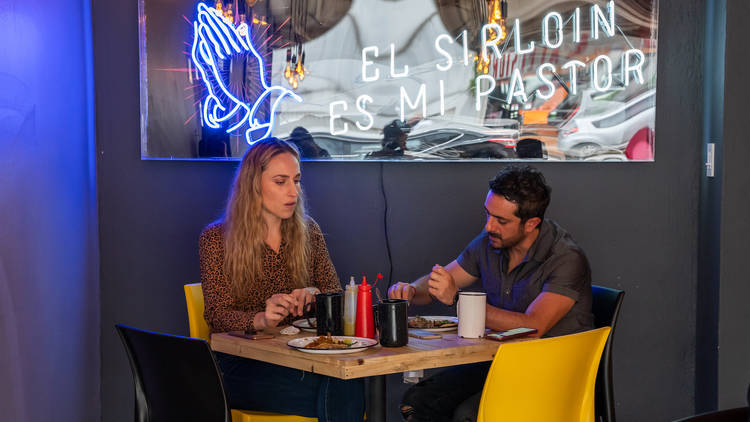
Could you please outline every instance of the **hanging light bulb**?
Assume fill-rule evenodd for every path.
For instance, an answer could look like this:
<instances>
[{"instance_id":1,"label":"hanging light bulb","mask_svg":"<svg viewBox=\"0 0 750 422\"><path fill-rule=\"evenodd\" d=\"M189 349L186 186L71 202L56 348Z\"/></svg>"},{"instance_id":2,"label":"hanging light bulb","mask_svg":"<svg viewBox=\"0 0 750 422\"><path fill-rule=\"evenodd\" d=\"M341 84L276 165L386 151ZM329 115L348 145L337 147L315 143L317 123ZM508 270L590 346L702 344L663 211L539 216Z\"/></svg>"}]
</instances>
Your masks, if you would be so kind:
<instances>
[{"instance_id":1,"label":"hanging light bulb","mask_svg":"<svg viewBox=\"0 0 750 422\"><path fill-rule=\"evenodd\" d=\"M293 53L291 60L291 76L295 81L297 78L297 55ZM289 84L292 84L291 80Z\"/></svg>"},{"instance_id":2,"label":"hanging light bulb","mask_svg":"<svg viewBox=\"0 0 750 422\"><path fill-rule=\"evenodd\" d=\"M285 69L284 72L284 77L288 79L289 78L290 78L292 74L290 61L289 63L288 61Z\"/></svg>"},{"instance_id":3,"label":"hanging light bulb","mask_svg":"<svg viewBox=\"0 0 750 422\"><path fill-rule=\"evenodd\" d=\"M253 16L252 20L253 24L261 24L259 25L264 26L268 25L268 23L265 16L260 16L254 13Z\"/></svg>"},{"instance_id":4,"label":"hanging light bulb","mask_svg":"<svg viewBox=\"0 0 750 422\"><path fill-rule=\"evenodd\" d=\"M489 0L489 10L488 23L493 24L497 24L500 28L500 33L498 34L493 30L490 31L493 38L505 39L507 35L505 25L505 19L507 11L507 2L504 0Z\"/></svg>"},{"instance_id":5,"label":"hanging light bulb","mask_svg":"<svg viewBox=\"0 0 750 422\"><path fill-rule=\"evenodd\" d=\"M297 72L299 76L300 81L303 81L305 77L307 72L307 68L304 66L305 58L305 53L303 49L301 57L297 67Z\"/></svg>"},{"instance_id":6,"label":"hanging light bulb","mask_svg":"<svg viewBox=\"0 0 750 422\"><path fill-rule=\"evenodd\" d=\"M297 56L295 55L291 55L291 59L289 63L290 65L290 76L288 77L288 81L290 85L294 88L296 88L297 82L296 70L296 66Z\"/></svg>"},{"instance_id":7,"label":"hanging light bulb","mask_svg":"<svg viewBox=\"0 0 750 422\"><path fill-rule=\"evenodd\" d=\"M285 78L289 79L291 76L291 49L287 49L286 56L286 66L283 74Z\"/></svg>"},{"instance_id":8,"label":"hanging light bulb","mask_svg":"<svg viewBox=\"0 0 750 422\"><path fill-rule=\"evenodd\" d=\"M300 80L304 80L305 75L304 74L304 70L303 70L301 61L299 61L295 69L296 74L298 75Z\"/></svg>"}]
</instances>

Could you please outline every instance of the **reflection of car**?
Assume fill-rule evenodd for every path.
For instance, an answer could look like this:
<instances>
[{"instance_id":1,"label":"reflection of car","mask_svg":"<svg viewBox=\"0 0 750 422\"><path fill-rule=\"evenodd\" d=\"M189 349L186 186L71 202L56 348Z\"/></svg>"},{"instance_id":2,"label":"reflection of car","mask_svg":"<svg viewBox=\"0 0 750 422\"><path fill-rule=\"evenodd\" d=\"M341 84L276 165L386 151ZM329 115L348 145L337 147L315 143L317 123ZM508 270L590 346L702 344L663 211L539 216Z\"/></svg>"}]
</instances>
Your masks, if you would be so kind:
<instances>
[{"instance_id":1,"label":"reflection of car","mask_svg":"<svg viewBox=\"0 0 750 422\"><path fill-rule=\"evenodd\" d=\"M628 157L622 152L618 150L601 150L593 155L588 156L583 159L585 161L628 161Z\"/></svg>"},{"instance_id":2,"label":"reflection of car","mask_svg":"<svg viewBox=\"0 0 750 422\"><path fill-rule=\"evenodd\" d=\"M493 121L485 122L488 126L478 126L453 122L442 122L423 120L410 129L406 143L406 149L403 156L391 157L396 159L444 160L474 158L501 159L513 157L513 148L518 140L517 121ZM382 137L374 137L370 134L360 137L317 132L312 132L315 143L329 152L333 158L357 160L364 159L367 154L382 149ZM502 124L515 125L515 127L503 127ZM390 157L380 157L384 159L390 159Z\"/></svg>"},{"instance_id":3,"label":"reflection of car","mask_svg":"<svg viewBox=\"0 0 750 422\"><path fill-rule=\"evenodd\" d=\"M477 158L500 159L512 157L514 147L518 139L518 123L514 120L490 120L483 123L487 126L480 126L453 121L444 121L422 120L410 129L406 143L406 149L402 159L456 159ZM380 150L382 146L382 137L375 138L370 133L365 137L357 137L342 135L333 135L329 133L313 132L312 136L317 144L328 151L332 157L346 159L363 159L368 153Z\"/></svg>"},{"instance_id":4,"label":"reflection of car","mask_svg":"<svg viewBox=\"0 0 750 422\"><path fill-rule=\"evenodd\" d=\"M603 150L624 150L628 143L638 131L647 128L653 129L655 110L655 90L652 89L635 97L626 103L608 101L600 105L605 107L596 107L596 112L591 108L586 109L583 107L574 117L561 127L558 143L558 148L568 156L579 157L587 157ZM591 103L596 104L597 100Z\"/></svg>"}]
</instances>

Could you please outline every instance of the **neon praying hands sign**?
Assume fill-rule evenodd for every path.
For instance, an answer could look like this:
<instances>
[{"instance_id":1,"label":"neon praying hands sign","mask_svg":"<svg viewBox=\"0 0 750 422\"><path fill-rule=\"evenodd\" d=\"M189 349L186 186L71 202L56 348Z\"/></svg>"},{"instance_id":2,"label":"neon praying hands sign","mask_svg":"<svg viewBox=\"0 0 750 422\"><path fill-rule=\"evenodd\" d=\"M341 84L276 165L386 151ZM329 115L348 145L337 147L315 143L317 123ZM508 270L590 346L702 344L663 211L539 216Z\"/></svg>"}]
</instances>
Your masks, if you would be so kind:
<instances>
[{"instance_id":1,"label":"neon praying hands sign","mask_svg":"<svg viewBox=\"0 0 750 422\"><path fill-rule=\"evenodd\" d=\"M246 126L244 135L248 144L252 144L271 135L274 124L276 110L283 99L288 96L298 102L302 102L302 98L287 88L267 85L262 56L258 53L252 44L249 26L243 22L236 27L232 24L225 21L218 11L198 2L196 19L193 23L194 29L194 36L191 53L192 60L199 71L207 93L201 104L203 124L214 129L220 129L223 124L228 124L227 134ZM241 56L257 61L259 82L262 92L250 102L243 101L231 92L220 68L220 62ZM267 120L260 119L259 112L266 102L271 102Z\"/></svg>"}]
</instances>

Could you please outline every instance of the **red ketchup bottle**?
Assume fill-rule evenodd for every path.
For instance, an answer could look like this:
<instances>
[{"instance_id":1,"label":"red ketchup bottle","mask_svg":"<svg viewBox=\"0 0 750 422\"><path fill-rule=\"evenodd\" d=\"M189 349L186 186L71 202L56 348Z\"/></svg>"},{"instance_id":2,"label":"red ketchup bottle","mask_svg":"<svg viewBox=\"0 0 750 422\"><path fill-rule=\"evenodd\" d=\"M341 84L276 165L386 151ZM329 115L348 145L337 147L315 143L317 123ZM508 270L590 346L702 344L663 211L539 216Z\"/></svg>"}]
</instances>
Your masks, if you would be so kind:
<instances>
[{"instance_id":1,"label":"red ketchup bottle","mask_svg":"<svg viewBox=\"0 0 750 422\"><path fill-rule=\"evenodd\" d=\"M358 337L374 338L375 336L373 311L372 302L372 286L367 284L366 277L363 277L363 282L358 287L356 320L355 325L355 335Z\"/></svg>"}]
</instances>

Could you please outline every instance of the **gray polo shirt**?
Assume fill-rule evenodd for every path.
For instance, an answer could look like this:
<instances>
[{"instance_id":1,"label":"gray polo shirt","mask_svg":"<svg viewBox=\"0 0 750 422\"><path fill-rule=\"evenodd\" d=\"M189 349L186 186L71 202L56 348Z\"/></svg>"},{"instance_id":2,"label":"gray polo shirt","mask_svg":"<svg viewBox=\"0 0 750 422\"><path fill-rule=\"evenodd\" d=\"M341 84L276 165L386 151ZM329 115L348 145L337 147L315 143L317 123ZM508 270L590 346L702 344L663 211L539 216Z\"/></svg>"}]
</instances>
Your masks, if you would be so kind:
<instances>
[{"instance_id":1,"label":"gray polo shirt","mask_svg":"<svg viewBox=\"0 0 750 422\"><path fill-rule=\"evenodd\" d=\"M487 294L487 300L490 305L503 309L516 312L525 312L527 308L541 292L551 292L567 296L575 301L573 308L554 326L546 333L545 337L557 336L593 329L591 277L589 265L585 254L568 233L552 220L543 220L538 237L521 263L508 273L507 270L509 257L506 249L495 249L490 245L488 235L485 230L468 245L457 259L457 263L470 274L481 279L483 289Z\"/></svg>"}]
</instances>

